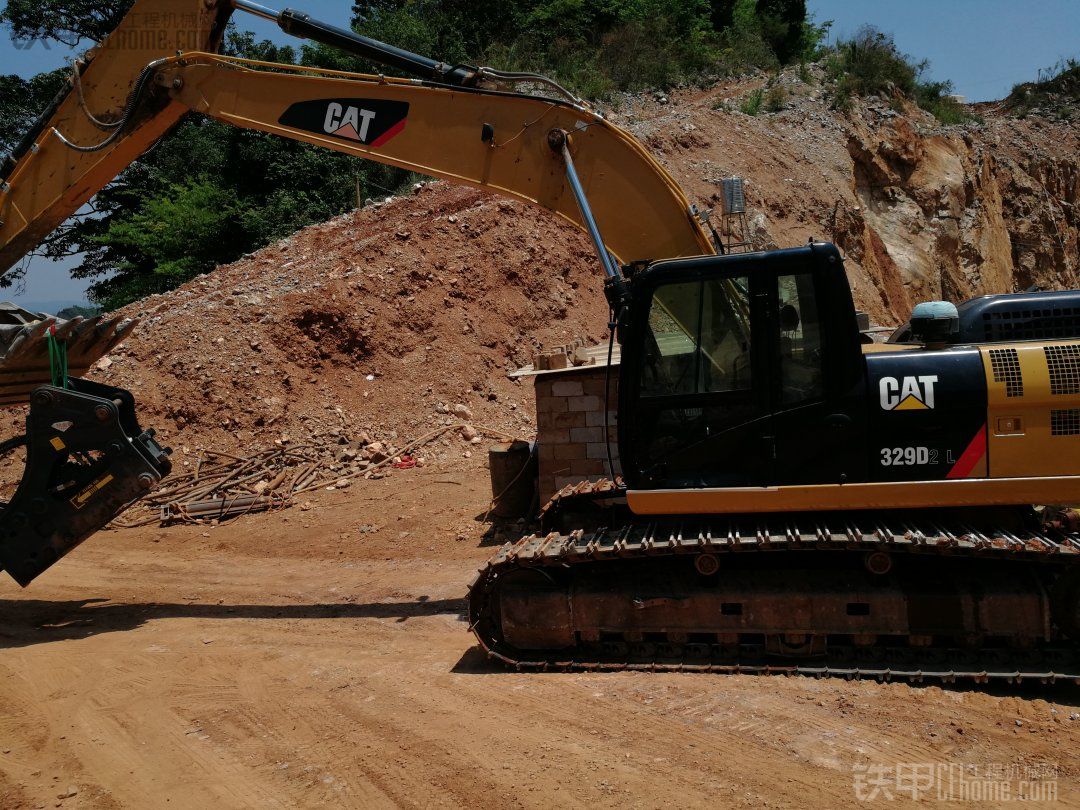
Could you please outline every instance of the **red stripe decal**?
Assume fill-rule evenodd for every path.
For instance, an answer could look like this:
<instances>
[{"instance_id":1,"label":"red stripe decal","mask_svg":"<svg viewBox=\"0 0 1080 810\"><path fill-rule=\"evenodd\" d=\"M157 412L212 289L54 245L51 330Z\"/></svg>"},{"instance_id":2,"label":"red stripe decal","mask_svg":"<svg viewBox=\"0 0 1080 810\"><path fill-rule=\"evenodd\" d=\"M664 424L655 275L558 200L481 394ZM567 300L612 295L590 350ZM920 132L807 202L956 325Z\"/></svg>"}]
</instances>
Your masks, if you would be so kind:
<instances>
[{"instance_id":1,"label":"red stripe decal","mask_svg":"<svg viewBox=\"0 0 1080 810\"><path fill-rule=\"evenodd\" d=\"M948 473L947 479L954 479L967 478L986 452L987 447L986 426L984 425L977 432L959 459Z\"/></svg>"},{"instance_id":2,"label":"red stripe decal","mask_svg":"<svg viewBox=\"0 0 1080 810\"><path fill-rule=\"evenodd\" d=\"M380 147L403 130L407 119L403 119L394 125L371 143L370 146L374 148Z\"/></svg>"}]
</instances>

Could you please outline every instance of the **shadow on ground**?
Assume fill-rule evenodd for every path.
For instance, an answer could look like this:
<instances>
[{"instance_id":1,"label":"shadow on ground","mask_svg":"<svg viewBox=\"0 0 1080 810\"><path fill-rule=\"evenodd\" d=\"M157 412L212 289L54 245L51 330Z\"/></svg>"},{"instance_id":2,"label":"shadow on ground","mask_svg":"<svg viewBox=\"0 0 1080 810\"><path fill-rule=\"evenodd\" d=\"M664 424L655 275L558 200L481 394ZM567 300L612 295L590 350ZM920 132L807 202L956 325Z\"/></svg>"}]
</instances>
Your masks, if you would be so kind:
<instances>
[{"instance_id":1,"label":"shadow on ground","mask_svg":"<svg viewBox=\"0 0 1080 810\"><path fill-rule=\"evenodd\" d=\"M415 617L450 614L465 620L466 599L432 600L424 595L411 601L356 603L333 603L278 605L239 604L115 603L103 598L66 601L24 600L0 600L0 649L25 646L65 639L80 639L103 633L136 629L150 620L176 618L227 619L333 619L366 618L395 619L401 623Z\"/></svg>"},{"instance_id":2,"label":"shadow on ground","mask_svg":"<svg viewBox=\"0 0 1080 810\"><path fill-rule=\"evenodd\" d=\"M478 522L486 525L479 544L480 547L500 547L507 543L515 543L522 538L541 531L540 522L508 521L500 520L486 513L480 513L474 519Z\"/></svg>"},{"instance_id":3,"label":"shadow on ground","mask_svg":"<svg viewBox=\"0 0 1080 810\"><path fill-rule=\"evenodd\" d=\"M929 681L911 683L899 678L895 681L916 690L937 689L954 693L980 693L998 697L1011 697L1023 700L1044 700L1062 707L1071 714L1071 710L1080 710L1080 685L1062 681L1052 684L1044 684L1029 680L1018 684L995 681L984 684L960 682L948 684ZM453 673L471 675L504 674L514 673L513 669L488 656L480 646L474 645L464 652L452 669ZM694 672L681 672L677 677L693 679L699 684L710 683L722 689L726 679L748 679L759 684L762 690L769 690L773 679L789 676L778 674L729 674ZM525 674L532 678L545 678L563 676L583 671L578 669L565 670L553 667L548 670L526 670ZM584 668L597 677L614 677L619 671L615 669ZM811 690L822 679L805 676L796 676L793 681L805 683ZM844 688L845 678L836 677L824 679L840 688ZM648 677L648 673L639 671L634 674ZM657 678L672 673L657 673ZM890 688L891 684L881 684L882 688Z\"/></svg>"},{"instance_id":4,"label":"shadow on ground","mask_svg":"<svg viewBox=\"0 0 1080 810\"><path fill-rule=\"evenodd\" d=\"M487 655L479 645L474 645L465 651L456 664L452 667L451 671L457 674L492 674L505 673L509 671L506 666Z\"/></svg>"}]
</instances>

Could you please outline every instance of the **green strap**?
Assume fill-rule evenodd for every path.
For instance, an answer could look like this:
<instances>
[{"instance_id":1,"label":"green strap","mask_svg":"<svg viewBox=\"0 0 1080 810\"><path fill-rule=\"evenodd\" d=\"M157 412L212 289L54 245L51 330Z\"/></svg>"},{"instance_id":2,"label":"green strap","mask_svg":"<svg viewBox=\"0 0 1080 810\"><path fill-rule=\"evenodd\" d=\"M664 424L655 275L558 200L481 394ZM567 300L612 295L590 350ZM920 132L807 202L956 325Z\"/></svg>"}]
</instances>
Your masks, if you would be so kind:
<instances>
[{"instance_id":1,"label":"green strap","mask_svg":"<svg viewBox=\"0 0 1080 810\"><path fill-rule=\"evenodd\" d=\"M59 340L56 336L55 325L47 330L46 335L49 356L52 386L69 389L68 372L67 347L66 341Z\"/></svg>"}]
</instances>

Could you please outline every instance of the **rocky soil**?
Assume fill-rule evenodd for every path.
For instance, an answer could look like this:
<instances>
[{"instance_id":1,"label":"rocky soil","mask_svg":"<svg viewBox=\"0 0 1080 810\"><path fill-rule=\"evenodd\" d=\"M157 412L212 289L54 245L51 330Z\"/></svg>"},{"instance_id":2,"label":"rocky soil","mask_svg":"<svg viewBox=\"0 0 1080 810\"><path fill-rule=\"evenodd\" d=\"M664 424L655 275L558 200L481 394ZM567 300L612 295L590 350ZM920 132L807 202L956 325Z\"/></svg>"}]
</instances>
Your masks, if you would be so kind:
<instances>
[{"instance_id":1,"label":"rocky soil","mask_svg":"<svg viewBox=\"0 0 1080 810\"><path fill-rule=\"evenodd\" d=\"M963 807L1007 806L1021 794L1041 808L1080 805L1080 690L1074 687L953 687L799 678L650 673L513 673L492 665L477 651L464 614L466 585L494 548L477 516L490 494L486 473L477 457L393 474L334 492L317 491L312 509L253 515L223 526L150 527L97 534L25 591L0 576L0 808L61 807L70 810L249 808L689 808L865 807L875 785L877 803L906 807L943 798Z\"/></svg>"},{"instance_id":2,"label":"rocky soil","mask_svg":"<svg viewBox=\"0 0 1080 810\"><path fill-rule=\"evenodd\" d=\"M205 444L236 450L246 446L361 433L399 446L439 425L468 420L513 434L532 431L532 388L508 379L507 373L530 361L536 349L603 333L607 325L600 283L586 239L571 229L548 221L544 213L476 191L426 183L412 193L318 225L172 292L130 306L124 314L143 318L138 338L100 364L98 378L137 391L148 422L164 426L166 438L181 447Z\"/></svg>"},{"instance_id":3,"label":"rocky soil","mask_svg":"<svg viewBox=\"0 0 1080 810\"><path fill-rule=\"evenodd\" d=\"M742 100L766 80L740 80L665 97L626 99L615 119L642 138L684 187L694 203L718 205L718 179L734 174L746 178L755 243L762 247L799 245L811 237L833 241L844 251L856 302L878 323L889 325L904 321L916 302L933 299L962 300L977 295L1037 287L1055 289L1080 284L1080 132L1068 123L1033 115L1021 120L993 103L972 108L982 121L946 127L905 100L858 100L849 115L830 110L821 84L804 83L790 70L777 81L786 90L783 110L750 116L737 111Z\"/></svg>"},{"instance_id":4,"label":"rocky soil","mask_svg":"<svg viewBox=\"0 0 1080 810\"><path fill-rule=\"evenodd\" d=\"M92 377L136 392L143 424L156 427L183 467L203 447L246 455L251 448L315 442L337 454L341 442L383 441L391 451L441 425L467 422L494 435L530 435L533 421L532 389L508 378L506 373L530 361L535 350L605 333L608 317L588 241L579 233L522 204L443 184L424 184L409 194L304 230L249 257L193 281L166 295L154 296L125 309L125 316L142 318L134 336L95 367ZM474 433L455 431L425 449L430 461L463 457ZM4 461L7 478L22 465L14 456ZM13 434L22 415L8 414Z\"/></svg>"},{"instance_id":5,"label":"rocky soil","mask_svg":"<svg viewBox=\"0 0 1080 810\"><path fill-rule=\"evenodd\" d=\"M145 527L98 534L24 592L0 577L0 807L411 806L859 806L855 772L937 762L974 777L1006 773L1011 791L1031 771L1066 805L1078 803L1080 699L1075 688L952 689L797 679L637 674L508 674L479 659L462 616L466 584L491 551L495 536L483 522L490 493L482 451L469 431L453 429L424 449L425 465L313 493L305 508L252 516L222 526ZM155 426L189 471L200 447L236 453L314 441L329 454L394 451L435 427L467 422L477 433L533 434L532 390L506 376L542 348L604 336L607 318L598 268L584 236L541 212L478 192L435 183L314 227L168 293L127 308L143 324L92 376L135 392L145 424ZM989 104L977 108L983 121L949 128L898 102L868 100L844 116L828 108L820 88L784 74L784 108L754 117L735 111L763 76L655 97L622 98L610 113L643 140L699 204L715 205L722 176L747 177L753 242L761 248L830 238L844 250L857 303L882 325L901 322L916 300L1078 284L1080 133L1032 114L1022 121ZM894 778L883 798L912 799ZM22 465L13 455L0 469L9 479Z\"/></svg>"},{"instance_id":6,"label":"rocky soil","mask_svg":"<svg viewBox=\"0 0 1080 810\"><path fill-rule=\"evenodd\" d=\"M316 226L165 294L128 307L123 314L143 318L133 338L101 363L93 376L136 392L145 420L182 454L201 445L227 451L362 432L393 447L458 417L450 411L457 405L475 422L511 434L532 434L532 388L507 378L507 372L530 361L535 352L577 339L601 340L607 325L599 271L586 238L545 212L473 190L432 183ZM746 178L753 240L758 247L797 245L811 237L834 241L843 249L857 304L885 326L903 321L916 301L1041 287L1056 288L1080 285L1080 132L1033 114L1022 120L993 105L978 105L979 122L947 127L903 101L861 100L848 115L830 110L821 85L783 73L784 109L752 116L737 111L741 100L766 80L754 77L664 96L623 97L605 112L644 141L698 205L717 206L720 178L734 174ZM435 458L455 458L468 451L449 433L430 451Z\"/></svg>"}]
</instances>

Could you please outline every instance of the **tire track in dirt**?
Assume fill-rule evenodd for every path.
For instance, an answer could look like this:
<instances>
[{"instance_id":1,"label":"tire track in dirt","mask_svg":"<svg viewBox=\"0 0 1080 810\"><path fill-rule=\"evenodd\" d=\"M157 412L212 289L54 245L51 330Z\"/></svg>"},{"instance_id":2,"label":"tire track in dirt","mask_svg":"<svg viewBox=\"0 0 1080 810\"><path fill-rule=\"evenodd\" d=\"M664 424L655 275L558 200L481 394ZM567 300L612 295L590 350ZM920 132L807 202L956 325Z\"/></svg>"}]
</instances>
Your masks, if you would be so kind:
<instances>
[{"instance_id":1,"label":"tire track in dirt","mask_svg":"<svg viewBox=\"0 0 1080 810\"><path fill-rule=\"evenodd\" d=\"M850 767L859 762L956 761L972 763L1062 761L1060 796L1065 803L1078 799L1076 765L1061 760L1080 747L1078 725L1066 717L1080 708L1075 693L1010 694L801 679L634 673L511 673L494 668L476 652L460 614L465 583L490 550L477 545L483 528L474 523L485 472L478 468L464 475L473 497L449 503L443 491L423 487L424 475L380 481L377 500L320 494L302 526L265 514L213 531L198 527L116 533L85 545L26 592L0 582L0 735L13 741L12 755L0 756L0 805L54 804L70 779L80 790L64 807L344 806L617 807L756 806L855 806ZM424 515L441 514L439 530L431 530Z\"/></svg>"}]
</instances>

